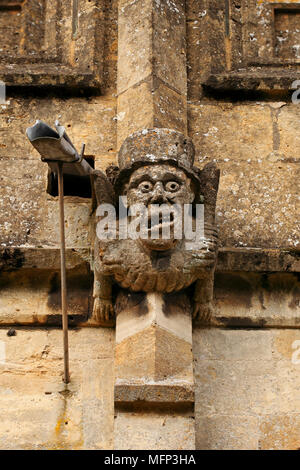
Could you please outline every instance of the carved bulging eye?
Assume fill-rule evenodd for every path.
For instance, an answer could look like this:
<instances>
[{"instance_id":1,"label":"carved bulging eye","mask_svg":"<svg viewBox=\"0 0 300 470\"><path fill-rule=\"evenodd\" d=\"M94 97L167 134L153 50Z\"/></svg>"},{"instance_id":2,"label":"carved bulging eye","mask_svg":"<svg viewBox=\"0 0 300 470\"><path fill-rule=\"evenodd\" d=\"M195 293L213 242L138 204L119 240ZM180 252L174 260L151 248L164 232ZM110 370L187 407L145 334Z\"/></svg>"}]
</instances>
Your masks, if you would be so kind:
<instances>
[{"instance_id":1,"label":"carved bulging eye","mask_svg":"<svg viewBox=\"0 0 300 470\"><path fill-rule=\"evenodd\" d=\"M178 182L174 181L170 181L166 183L165 187L166 191L171 192L175 192L179 190L180 186L180 184Z\"/></svg>"},{"instance_id":2,"label":"carved bulging eye","mask_svg":"<svg viewBox=\"0 0 300 470\"><path fill-rule=\"evenodd\" d=\"M153 184L149 181L144 181L140 183L138 187L141 191L145 193L150 192L153 188Z\"/></svg>"}]
</instances>

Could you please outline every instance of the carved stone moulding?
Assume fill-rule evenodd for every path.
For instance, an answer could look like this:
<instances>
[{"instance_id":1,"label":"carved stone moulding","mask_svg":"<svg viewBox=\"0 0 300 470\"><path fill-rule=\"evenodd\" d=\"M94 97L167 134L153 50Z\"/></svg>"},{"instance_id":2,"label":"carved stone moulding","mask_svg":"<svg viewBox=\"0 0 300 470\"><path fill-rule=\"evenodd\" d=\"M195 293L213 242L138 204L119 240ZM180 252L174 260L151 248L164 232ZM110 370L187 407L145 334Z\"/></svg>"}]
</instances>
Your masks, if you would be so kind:
<instances>
[{"instance_id":1,"label":"carved stone moulding","mask_svg":"<svg viewBox=\"0 0 300 470\"><path fill-rule=\"evenodd\" d=\"M102 1L96 0L0 0L0 79L8 86L36 86L97 87L101 86L104 26Z\"/></svg>"},{"instance_id":2,"label":"carved stone moulding","mask_svg":"<svg viewBox=\"0 0 300 470\"><path fill-rule=\"evenodd\" d=\"M275 2L268 0L214 0L209 3L209 9L207 16L206 23L210 53L210 72L203 84L218 89L229 89L288 90L293 88L293 82L300 78L300 2L293 1Z\"/></svg>"}]
</instances>

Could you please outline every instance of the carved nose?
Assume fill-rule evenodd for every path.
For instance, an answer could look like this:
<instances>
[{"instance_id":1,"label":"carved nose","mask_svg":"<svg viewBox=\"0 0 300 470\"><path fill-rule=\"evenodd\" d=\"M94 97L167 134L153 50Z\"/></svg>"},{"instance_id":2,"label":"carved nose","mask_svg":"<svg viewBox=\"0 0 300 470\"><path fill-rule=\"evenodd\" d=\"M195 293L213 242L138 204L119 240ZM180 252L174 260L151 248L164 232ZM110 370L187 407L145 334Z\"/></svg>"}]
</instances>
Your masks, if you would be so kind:
<instances>
[{"instance_id":1,"label":"carved nose","mask_svg":"<svg viewBox=\"0 0 300 470\"><path fill-rule=\"evenodd\" d=\"M167 200L163 186L164 185L160 182L159 182L155 184L152 197L151 198L151 204L162 204L167 202Z\"/></svg>"}]
</instances>

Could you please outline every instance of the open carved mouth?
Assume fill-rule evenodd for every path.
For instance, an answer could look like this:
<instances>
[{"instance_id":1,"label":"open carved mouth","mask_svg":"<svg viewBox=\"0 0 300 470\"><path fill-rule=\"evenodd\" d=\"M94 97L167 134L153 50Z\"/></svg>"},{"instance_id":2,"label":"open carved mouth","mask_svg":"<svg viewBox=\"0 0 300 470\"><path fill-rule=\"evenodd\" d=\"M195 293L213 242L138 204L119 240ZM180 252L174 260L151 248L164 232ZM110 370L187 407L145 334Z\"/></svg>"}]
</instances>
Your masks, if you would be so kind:
<instances>
[{"instance_id":1,"label":"open carved mouth","mask_svg":"<svg viewBox=\"0 0 300 470\"><path fill-rule=\"evenodd\" d=\"M148 231L159 228L159 230L163 229L163 227L170 227L170 228L174 227L174 214L172 213L168 214L168 216L164 216L160 211L158 218L154 215L156 214L152 214L152 218L150 215L148 218Z\"/></svg>"}]
</instances>

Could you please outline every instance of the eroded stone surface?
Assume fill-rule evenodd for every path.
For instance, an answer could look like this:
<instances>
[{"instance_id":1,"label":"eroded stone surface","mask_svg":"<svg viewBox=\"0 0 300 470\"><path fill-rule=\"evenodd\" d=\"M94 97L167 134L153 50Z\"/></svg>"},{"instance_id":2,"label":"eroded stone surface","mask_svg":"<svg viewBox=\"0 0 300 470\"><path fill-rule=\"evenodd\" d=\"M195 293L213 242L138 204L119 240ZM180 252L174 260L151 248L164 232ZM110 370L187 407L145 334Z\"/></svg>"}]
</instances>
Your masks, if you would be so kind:
<instances>
[{"instance_id":1,"label":"eroded stone surface","mask_svg":"<svg viewBox=\"0 0 300 470\"><path fill-rule=\"evenodd\" d=\"M13 86L37 86L94 87L99 88L102 83L103 63L103 55L105 44L105 25L104 2L93 0L87 3L77 3L73 5L70 0L61 3L53 2L2 2L1 8L0 25L7 40L6 44L2 48L0 67L0 75L4 82Z\"/></svg>"},{"instance_id":2,"label":"eroded stone surface","mask_svg":"<svg viewBox=\"0 0 300 470\"><path fill-rule=\"evenodd\" d=\"M147 413L123 413L119 412L115 421L115 449L120 450L125 450L129 449L142 450L146 448L150 450L193 450L195 445L194 424L194 420L192 414L182 415L169 415L165 413L155 413L151 412Z\"/></svg>"},{"instance_id":3,"label":"eroded stone surface","mask_svg":"<svg viewBox=\"0 0 300 470\"><path fill-rule=\"evenodd\" d=\"M157 77L179 93L186 94L185 44L185 14L183 4L178 0L170 2L154 2L150 0L140 0L133 2L119 3L119 49L118 72L118 94L139 83L150 75Z\"/></svg>"},{"instance_id":4,"label":"eroded stone surface","mask_svg":"<svg viewBox=\"0 0 300 470\"><path fill-rule=\"evenodd\" d=\"M196 385L196 449L295 449L299 448L300 437L298 428L293 427L298 418L299 400L299 355L299 330L272 330L266 331L252 330L195 330L193 340L194 348Z\"/></svg>"},{"instance_id":5,"label":"eroded stone surface","mask_svg":"<svg viewBox=\"0 0 300 470\"><path fill-rule=\"evenodd\" d=\"M298 111L294 110L297 106L282 107L276 110L267 104L236 105L228 104L191 106L190 111L191 132L196 148L196 162L201 166L208 161L215 161L221 169L221 176L217 207L218 222L222 229L220 236L222 246L259 247L271 248L282 247L298 249L299 228L295 215L298 211L298 182L297 145L294 136L289 145L287 139L292 118Z\"/></svg>"},{"instance_id":6,"label":"eroded stone surface","mask_svg":"<svg viewBox=\"0 0 300 470\"><path fill-rule=\"evenodd\" d=\"M119 2L119 43L118 66L118 149L122 144L124 139L133 132L144 128L161 127L175 129L185 133L187 128L186 101L187 90L186 71L185 11L183 2L179 0L168 2L155 2L151 0L140 0L132 2Z\"/></svg>"},{"instance_id":7,"label":"eroded stone surface","mask_svg":"<svg viewBox=\"0 0 300 470\"><path fill-rule=\"evenodd\" d=\"M1 184L0 199L2 203L0 216L1 224L1 245L5 246L29 244L34 246L49 245L58 246L58 214L57 199L47 194L47 165L42 163L38 154L24 137L26 127L38 118L50 123L58 118L63 120L68 132L76 147L80 150L82 142L86 142L86 153L92 156L100 167L114 161L115 103L112 99L93 98L92 100L70 99L65 106L64 100L58 98L46 99L27 98L23 101L18 96L10 98L7 104L1 106L0 111L1 140L0 145ZM67 246L76 247L76 245L88 247L90 242L89 238L91 206L89 199L66 199L66 206L65 210L67 222L66 231ZM73 118L75 113L78 117L75 123ZM99 122L103 122L99 131Z\"/></svg>"},{"instance_id":8,"label":"eroded stone surface","mask_svg":"<svg viewBox=\"0 0 300 470\"><path fill-rule=\"evenodd\" d=\"M300 287L298 274L278 273L261 274L255 273L218 273L215 278L215 315L219 325L234 326L243 326L278 327L282 326L299 327L300 301Z\"/></svg>"},{"instance_id":9,"label":"eroded stone surface","mask_svg":"<svg viewBox=\"0 0 300 470\"><path fill-rule=\"evenodd\" d=\"M117 379L125 380L129 383L140 383L157 382L169 379L176 381L188 382L193 383L192 376L192 357L191 344L154 325L153 326L133 335L119 343L116 347L116 355L115 362Z\"/></svg>"},{"instance_id":10,"label":"eroded stone surface","mask_svg":"<svg viewBox=\"0 0 300 470\"><path fill-rule=\"evenodd\" d=\"M113 381L113 332L107 330L87 329L70 332L70 354L71 382L67 387L62 383L63 365L62 331L58 330L27 330L23 328L16 328L16 335L7 337L7 328L0 330L1 346L1 361L0 365L1 385L0 389L1 405L6 411L1 422L0 441L1 449L45 449L108 449L113 447Z\"/></svg>"},{"instance_id":11,"label":"eroded stone surface","mask_svg":"<svg viewBox=\"0 0 300 470\"><path fill-rule=\"evenodd\" d=\"M236 93L238 89L279 87L289 89L294 79L292 66L284 76L280 71L243 73L235 76L209 77L212 63L216 74L229 65L229 42L223 38L224 15L213 15L207 8L223 8L225 3L187 0L187 58L189 113L188 127L197 149L197 163L201 166L215 159L222 171L218 210L222 247L219 252L216 287L217 318L228 330L195 330L194 347L197 361L196 380L198 385L196 422L198 448L271 449L299 449L299 365L290 362L297 350L298 330L257 330L257 326L298 327L298 314L295 278L284 271L298 273L299 266L297 214L299 122L299 105L292 105L288 94L259 95ZM43 322L48 312L47 299L51 277L47 270L59 270L58 236L56 200L46 196L47 170L24 136L25 128L39 118L52 124L55 118L60 118L78 149L85 141L87 154L95 157L95 168L102 170L116 161L116 151L130 132L144 127L165 126L185 131L186 124L183 72L184 56L176 46L170 61L161 42L157 42L158 73L170 86L152 78L121 94L116 110L116 66L118 49L124 87L136 84L151 70L142 56L142 45L150 39L149 32L143 37L145 19L137 7L143 3L130 0L106 0L102 3L105 20L103 58L101 96L88 97L80 91L77 98L58 90L43 94L36 89L22 93L7 91L7 102L0 106L1 203L0 236L5 252L0 261L1 277L2 322ZM2 375L1 384L2 403L1 448L112 448L111 423L113 414L111 393L106 395L112 373L110 352L99 352L109 331L103 331L94 344L89 330L71 334L71 346L79 351L76 363L71 349L71 371L77 375L73 393L65 398L57 387L57 379L62 370L62 353L61 348L61 332L51 331L51 343L44 341L46 330L31 331L26 341L17 327L17 336L8 337L6 327L0 340L21 342L9 354L14 366ZM139 413L132 418L125 412L118 421L116 445L122 448L185 448L184 438L195 420ZM70 250L79 245L84 260L90 261L89 215L90 202L66 199L67 244ZM130 25L137 24L139 31L132 35L139 53L126 57L127 48L117 38L117 6L137 12ZM0 25L6 29L4 48L17 47L18 17L6 17L1 10ZM238 20L239 1L233 1L234 7L230 30L232 36L238 36L241 24ZM62 86L71 84L68 73L57 83L57 68L51 68L48 80ZM258 45L265 56L265 44L245 36L245 48L255 51ZM256 28L261 28L266 18L258 26L255 8L249 2L247 19ZM220 95L201 86L209 79L212 86L232 88ZM131 399L144 396L144 390L123 390ZM14 85L30 84L30 76L15 76ZM170 29L159 37L170 47ZM69 263L69 269L79 268L83 261L76 260ZM252 327L256 330L229 330L230 326ZM51 365L47 358L46 344L50 346ZM88 15L82 15L83 26L88 26ZM79 303L86 309L85 293ZM81 366L87 354L93 359ZM239 60L238 50L234 50L233 60ZM69 17L65 26L70 32L71 22ZM175 36L182 44L184 33ZM41 85L46 84L42 77L36 77ZM49 32L56 24L49 22ZM226 59L218 60L220 52ZM72 343L77 334L78 343ZM87 66L89 56L84 57Z\"/></svg>"}]
</instances>

